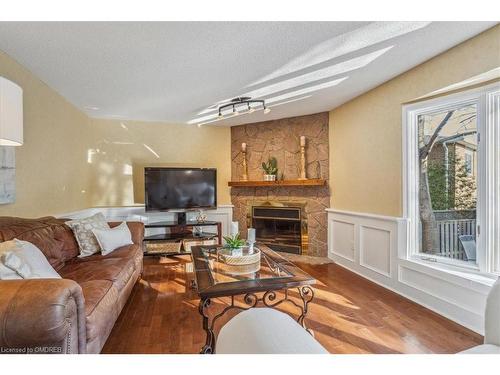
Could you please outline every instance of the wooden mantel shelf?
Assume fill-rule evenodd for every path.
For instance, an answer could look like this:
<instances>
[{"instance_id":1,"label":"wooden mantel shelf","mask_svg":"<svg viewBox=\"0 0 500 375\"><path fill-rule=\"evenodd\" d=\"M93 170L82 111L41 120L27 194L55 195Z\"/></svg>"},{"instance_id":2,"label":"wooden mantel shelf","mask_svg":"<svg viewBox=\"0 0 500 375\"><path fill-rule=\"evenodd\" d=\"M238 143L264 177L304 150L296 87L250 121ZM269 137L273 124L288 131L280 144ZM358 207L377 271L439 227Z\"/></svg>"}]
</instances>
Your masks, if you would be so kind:
<instances>
[{"instance_id":1,"label":"wooden mantel shelf","mask_svg":"<svg viewBox=\"0 0 500 375\"><path fill-rule=\"evenodd\" d=\"M291 186L322 186L326 185L326 180L322 179L314 179L300 180L289 180L267 181L232 181L228 182L228 186L235 187L268 187Z\"/></svg>"}]
</instances>

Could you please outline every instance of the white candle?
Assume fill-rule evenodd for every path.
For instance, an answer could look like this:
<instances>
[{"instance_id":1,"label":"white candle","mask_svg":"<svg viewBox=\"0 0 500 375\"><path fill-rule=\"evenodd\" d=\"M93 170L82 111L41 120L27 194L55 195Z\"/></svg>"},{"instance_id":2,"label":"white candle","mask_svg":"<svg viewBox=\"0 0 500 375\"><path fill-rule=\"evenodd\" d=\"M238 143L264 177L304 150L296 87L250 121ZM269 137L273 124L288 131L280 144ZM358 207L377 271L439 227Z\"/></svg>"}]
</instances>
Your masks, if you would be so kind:
<instances>
[{"instance_id":1,"label":"white candle","mask_svg":"<svg viewBox=\"0 0 500 375\"><path fill-rule=\"evenodd\" d=\"M246 152L247 145L246 143L242 143L241 146L241 148L242 152Z\"/></svg>"},{"instance_id":2,"label":"white candle","mask_svg":"<svg viewBox=\"0 0 500 375\"><path fill-rule=\"evenodd\" d=\"M305 147L306 143L306 139L305 136L300 136L300 145L301 147Z\"/></svg>"},{"instance_id":3,"label":"white candle","mask_svg":"<svg viewBox=\"0 0 500 375\"><path fill-rule=\"evenodd\" d=\"M248 228L247 239L247 241L251 243L256 241L256 230L253 228Z\"/></svg>"},{"instance_id":4,"label":"white candle","mask_svg":"<svg viewBox=\"0 0 500 375\"><path fill-rule=\"evenodd\" d=\"M232 222L231 225L231 235L234 236L239 233L239 222Z\"/></svg>"}]
</instances>

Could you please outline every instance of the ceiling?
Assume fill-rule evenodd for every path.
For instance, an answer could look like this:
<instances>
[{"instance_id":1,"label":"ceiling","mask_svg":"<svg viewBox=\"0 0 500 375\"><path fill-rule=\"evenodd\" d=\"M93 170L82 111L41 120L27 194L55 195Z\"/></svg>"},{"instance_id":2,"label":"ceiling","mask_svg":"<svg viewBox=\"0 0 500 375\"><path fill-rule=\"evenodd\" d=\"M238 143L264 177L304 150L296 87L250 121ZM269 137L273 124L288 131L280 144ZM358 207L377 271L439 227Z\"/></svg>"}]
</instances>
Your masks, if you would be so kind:
<instances>
[{"instance_id":1,"label":"ceiling","mask_svg":"<svg viewBox=\"0 0 500 375\"><path fill-rule=\"evenodd\" d=\"M17 60L64 97L91 117L193 124L232 125L327 111L493 26L495 22L188 22L0 22L0 49ZM265 99L272 110L267 116L261 111L216 121L217 103L242 95Z\"/></svg>"}]
</instances>

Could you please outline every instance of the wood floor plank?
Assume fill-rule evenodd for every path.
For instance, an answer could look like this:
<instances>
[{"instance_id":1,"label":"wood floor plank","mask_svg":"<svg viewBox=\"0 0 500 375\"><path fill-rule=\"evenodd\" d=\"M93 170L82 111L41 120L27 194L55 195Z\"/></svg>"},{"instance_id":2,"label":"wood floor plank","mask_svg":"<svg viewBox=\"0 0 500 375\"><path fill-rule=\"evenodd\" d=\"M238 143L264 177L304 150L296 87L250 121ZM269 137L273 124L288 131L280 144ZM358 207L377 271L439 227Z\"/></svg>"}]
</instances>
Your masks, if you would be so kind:
<instances>
[{"instance_id":1,"label":"wood floor plank","mask_svg":"<svg viewBox=\"0 0 500 375\"><path fill-rule=\"evenodd\" d=\"M483 342L481 336L397 294L379 286L333 263L315 264L300 262L299 266L318 280L315 290L315 296L306 321L320 343L331 353L455 353ZM195 291L191 289L192 274L188 272L190 259L187 255L169 258L148 257L144 259L144 277L135 285L131 295L112 331L103 349L103 353L198 353L204 342L205 337L201 325L201 318L198 312L198 299ZM228 301L223 299L218 299L213 302L216 308L222 309ZM282 307L283 311L293 314L297 311L287 304ZM220 320L222 325L236 313ZM292 298L299 298L293 292Z\"/></svg>"}]
</instances>

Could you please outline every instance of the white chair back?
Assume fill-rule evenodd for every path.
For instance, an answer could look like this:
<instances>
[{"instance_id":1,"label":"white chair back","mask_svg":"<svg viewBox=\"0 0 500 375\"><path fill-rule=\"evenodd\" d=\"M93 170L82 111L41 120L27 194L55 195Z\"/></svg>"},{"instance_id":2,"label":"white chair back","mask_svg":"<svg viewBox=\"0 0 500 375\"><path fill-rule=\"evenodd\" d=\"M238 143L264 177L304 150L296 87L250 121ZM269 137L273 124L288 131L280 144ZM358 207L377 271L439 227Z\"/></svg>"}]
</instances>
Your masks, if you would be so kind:
<instances>
[{"instance_id":1,"label":"white chair back","mask_svg":"<svg viewBox=\"0 0 500 375\"><path fill-rule=\"evenodd\" d=\"M485 329L484 344L490 344L500 346L500 277L493 286L487 298L485 316Z\"/></svg>"}]
</instances>

